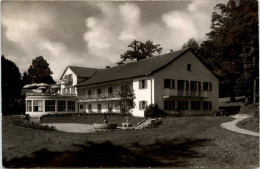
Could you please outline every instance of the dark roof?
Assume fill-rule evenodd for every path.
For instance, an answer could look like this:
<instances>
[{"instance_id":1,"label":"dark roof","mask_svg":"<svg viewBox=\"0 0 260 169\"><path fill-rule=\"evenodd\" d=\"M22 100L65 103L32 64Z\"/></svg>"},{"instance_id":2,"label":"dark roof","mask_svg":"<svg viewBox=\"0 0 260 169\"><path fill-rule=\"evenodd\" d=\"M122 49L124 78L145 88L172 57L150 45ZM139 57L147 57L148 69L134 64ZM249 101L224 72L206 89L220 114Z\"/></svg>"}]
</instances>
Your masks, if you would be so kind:
<instances>
[{"instance_id":1,"label":"dark roof","mask_svg":"<svg viewBox=\"0 0 260 169\"><path fill-rule=\"evenodd\" d=\"M190 49L191 48L188 48L181 50L149 58L141 60L137 62L125 64L105 69L99 71L95 73L96 74L89 79L77 85L78 87L96 84L106 82L117 80L130 78L144 75L153 73L167 65L174 60Z\"/></svg>"},{"instance_id":2,"label":"dark roof","mask_svg":"<svg viewBox=\"0 0 260 169\"><path fill-rule=\"evenodd\" d=\"M90 77L96 72L100 70L101 70L103 69L90 68L82 67L72 66L68 66L63 73L60 79L61 79L68 68L70 68L74 74L75 73L78 77Z\"/></svg>"}]
</instances>

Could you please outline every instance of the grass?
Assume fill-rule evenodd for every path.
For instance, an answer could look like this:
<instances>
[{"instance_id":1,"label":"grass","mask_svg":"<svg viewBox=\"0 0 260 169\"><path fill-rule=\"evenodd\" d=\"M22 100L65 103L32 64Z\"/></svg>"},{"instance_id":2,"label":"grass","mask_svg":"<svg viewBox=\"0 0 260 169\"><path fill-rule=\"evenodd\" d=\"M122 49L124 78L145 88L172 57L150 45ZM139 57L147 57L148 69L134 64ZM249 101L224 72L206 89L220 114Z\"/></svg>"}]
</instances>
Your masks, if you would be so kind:
<instances>
[{"instance_id":1,"label":"grass","mask_svg":"<svg viewBox=\"0 0 260 169\"><path fill-rule=\"evenodd\" d=\"M70 116L52 117L42 117L41 122L42 123L77 123L86 124L99 123L103 123L104 117L105 116L97 115L93 115L83 116L74 115ZM126 117L122 116L107 116L107 119L109 123L118 123L119 128L121 125L122 127L122 123L126 122ZM129 117L129 122L133 124L134 125L141 121L144 118L138 117L131 116L133 117Z\"/></svg>"},{"instance_id":2,"label":"grass","mask_svg":"<svg viewBox=\"0 0 260 169\"><path fill-rule=\"evenodd\" d=\"M35 130L28 128L13 126L12 122L16 118L3 118L2 123L3 127L2 138L3 164L6 167L216 167L220 168L227 167L254 167L259 166L259 142L258 137L250 136L232 132L220 127L220 123L231 121L232 117L191 117L169 118L163 119L162 124L155 128L143 130L129 130L125 131L121 130L105 132L99 132L82 134L74 133L65 133L57 131L51 131Z\"/></svg>"},{"instance_id":3,"label":"grass","mask_svg":"<svg viewBox=\"0 0 260 169\"><path fill-rule=\"evenodd\" d=\"M250 118L245 119L242 121L238 122L237 126L244 129L250 130L255 132L259 132L259 106L255 104L250 104L252 105L245 106L241 108L239 113L242 114L249 114L250 116Z\"/></svg>"},{"instance_id":4,"label":"grass","mask_svg":"<svg viewBox=\"0 0 260 169\"><path fill-rule=\"evenodd\" d=\"M256 132L260 133L259 132L259 118L254 117L250 117L250 118L245 119L237 123L237 126L241 128Z\"/></svg>"}]
</instances>

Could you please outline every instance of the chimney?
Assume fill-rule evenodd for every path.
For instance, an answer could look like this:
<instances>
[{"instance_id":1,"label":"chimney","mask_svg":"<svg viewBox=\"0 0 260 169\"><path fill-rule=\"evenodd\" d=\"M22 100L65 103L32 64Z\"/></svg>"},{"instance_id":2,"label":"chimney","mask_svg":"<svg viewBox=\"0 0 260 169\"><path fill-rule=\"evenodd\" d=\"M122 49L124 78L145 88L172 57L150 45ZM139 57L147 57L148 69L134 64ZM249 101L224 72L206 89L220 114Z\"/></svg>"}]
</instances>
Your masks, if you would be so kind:
<instances>
[{"instance_id":1,"label":"chimney","mask_svg":"<svg viewBox=\"0 0 260 169\"><path fill-rule=\"evenodd\" d=\"M171 49L166 52L169 53L173 52L173 49Z\"/></svg>"},{"instance_id":2,"label":"chimney","mask_svg":"<svg viewBox=\"0 0 260 169\"><path fill-rule=\"evenodd\" d=\"M110 68L110 66L106 66L106 69Z\"/></svg>"}]
</instances>

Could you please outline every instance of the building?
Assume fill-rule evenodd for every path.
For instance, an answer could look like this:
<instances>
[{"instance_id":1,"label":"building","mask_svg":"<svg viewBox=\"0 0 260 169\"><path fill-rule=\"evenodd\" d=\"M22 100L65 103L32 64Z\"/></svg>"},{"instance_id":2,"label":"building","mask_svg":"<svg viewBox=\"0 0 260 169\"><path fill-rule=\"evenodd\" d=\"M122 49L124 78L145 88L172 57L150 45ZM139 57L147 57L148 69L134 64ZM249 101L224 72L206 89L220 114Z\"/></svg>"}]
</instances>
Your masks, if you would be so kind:
<instances>
[{"instance_id":1,"label":"building","mask_svg":"<svg viewBox=\"0 0 260 169\"><path fill-rule=\"evenodd\" d=\"M93 113L118 112L123 110L116 104L119 99L118 93L123 85L127 85L134 91L136 98L134 101L136 106L132 111L132 114L136 116L144 116L144 109L150 104L158 104L159 107L170 113L174 113L177 109L186 115L206 115L213 111L218 110L218 102L219 84L218 80L193 53L191 49L185 49L141 60L137 62L124 64L122 65L96 71L90 78L77 84L77 95L79 107L79 112Z\"/></svg>"},{"instance_id":2,"label":"building","mask_svg":"<svg viewBox=\"0 0 260 169\"><path fill-rule=\"evenodd\" d=\"M122 86L126 85L135 92L135 107L131 111L134 116L144 116L145 107L151 104L158 104L159 107L169 113L173 113L179 111L186 115L206 115L214 111L218 110L218 102L219 84L218 80L195 55L190 48L185 49L145 59L138 61L104 69L98 69L69 66L67 67L61 77L58 85L58 89L54 91L53 86L44 93L26 92L26 113L32 115L39 115L53 113L103 113L110 112L117 113L125 111L116 104L120 99L118 94L121 90Z\"/></svg>"},{"instance_id":3,"label":"building","mask_svg":"<svg viewBox=\"0 0 260 169\"><path fill-rule=\"evenodd\" d=\"M90 78L98 69L85 68L72 66L68 66L65 70L61 77L59 82L55 85L41 84L32 84L24 86L22 93L26 93L26 99L25 97L26 105L26 113L33 117L34 116L40 116L45 114L66 113L74 113L78 112L77 95L77 91L75 85Z\"/></svg>"}]
</instances>

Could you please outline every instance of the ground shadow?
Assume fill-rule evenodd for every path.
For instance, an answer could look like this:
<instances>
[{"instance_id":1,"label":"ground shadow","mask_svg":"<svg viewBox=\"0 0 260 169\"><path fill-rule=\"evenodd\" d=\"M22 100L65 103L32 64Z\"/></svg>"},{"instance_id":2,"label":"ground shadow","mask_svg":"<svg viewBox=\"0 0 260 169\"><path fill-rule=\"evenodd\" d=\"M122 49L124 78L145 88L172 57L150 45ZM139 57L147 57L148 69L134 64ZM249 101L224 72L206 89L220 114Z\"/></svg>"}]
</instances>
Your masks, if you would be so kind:
<instances>
[{"instance_id":1,"label":"ground shadow","mask_svg":"<svg viewBox=\"0 0 260 169\"><path fill-rule=\"evenodd\" d=\"M130 145L122 146L115 145L110 142L105 142L97 144L98 143L88 142L83 145L72 145L75 147L75 151L55 152L44 149L34 152L31 157L15 158L9 161L3 160L3 165L8 168L10 167L14 168L21 167L178 167L193 166L189 162L191 158L202 158L204 155L196 151L197 148L203 146L209 146L213 141L206 139L195 139L179 138L181 139L163 140L158 140L154 143L149 145L141 145L138 143L134 143Z\"/></svg>"}]
</instances>

